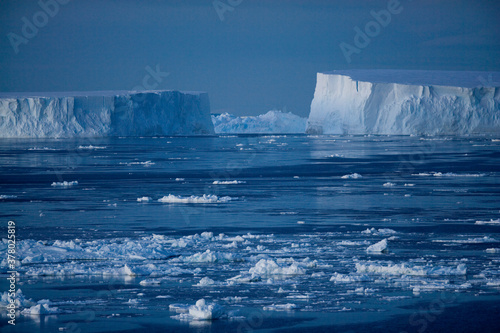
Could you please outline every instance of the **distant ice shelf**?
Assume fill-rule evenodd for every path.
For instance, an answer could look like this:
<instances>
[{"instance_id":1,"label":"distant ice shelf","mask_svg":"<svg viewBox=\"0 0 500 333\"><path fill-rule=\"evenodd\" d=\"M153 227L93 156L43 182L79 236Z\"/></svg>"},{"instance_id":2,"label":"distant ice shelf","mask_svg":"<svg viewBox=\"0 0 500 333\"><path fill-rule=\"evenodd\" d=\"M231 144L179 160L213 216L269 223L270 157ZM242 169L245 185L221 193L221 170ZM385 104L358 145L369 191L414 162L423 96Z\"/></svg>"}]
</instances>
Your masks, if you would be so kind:
<instances>
[{"instance_id":1,"label":"distant ice shelf","mask_svg":"<svg viewBox=\"0 0 500 333\"><path fill-rule=\"evenodd\" d=\"M213 121L216 133L225 134L248 134L252 133L279 134L304 133L306 125L307 119L290 113L274 110L258 116L253 116L239 117L226 113L219 115L212 115L212 121Z\"/></svg>"},{"instance_id":2,"label":"distant ice shelf","mask_svg":"<svg viewBox=\"0 0 500 333\"><path fill-rule=\"evenodd\" d=\"M103 91L99 92L26 93L0 93L0 137L9 138L54 138L77 137L138 136L177 135L195 135L214 134L214 130L210 115L210 107L208 94L201 92L155 91L136 92L132 91Z\"/></svg>"},{"instance_id":3,"label":"distant ice shelf","mask_svg":"<svg viewBox=\"0 0 500 333\"><path fill-rule=\"evenodd\" d=\"M489 134L500 134L500 72L466 72L399 70L343 70L322 73L318 73L316 88L307 125L306 133L313 134L387 134L400 135Z\"/></svg>"}]
</instances>

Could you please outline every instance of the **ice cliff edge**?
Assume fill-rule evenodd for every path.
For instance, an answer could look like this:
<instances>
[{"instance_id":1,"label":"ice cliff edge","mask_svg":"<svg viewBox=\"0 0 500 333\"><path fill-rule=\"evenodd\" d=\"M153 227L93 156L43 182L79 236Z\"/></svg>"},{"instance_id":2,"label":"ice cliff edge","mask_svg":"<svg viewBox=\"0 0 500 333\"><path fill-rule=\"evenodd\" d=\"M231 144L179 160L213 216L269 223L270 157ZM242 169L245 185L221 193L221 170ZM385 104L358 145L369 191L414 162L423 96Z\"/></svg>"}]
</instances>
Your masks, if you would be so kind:
<instances>
[{"instance_id":1,"label":"ice cliff edge","mask_svg":"<svg viewBox=\"0 0 500 333\"><path fill-rule=\"evenodd\" d=\"M0 93L0 137L20 138L25 137L45 137L49 138L70 137L142 136L173 135L202 135L215 133L211 119L208 93L198 92L158 91L135 92L121 91L111 91L109 92L76 92L54 93Z\"/></svg>"},{"instance_id":2,"label":"ice cliff edge","mask_svg":"<svg viewBox=\"0 0 500 333\"><path fill-rule=\"evenodd\" d=\"M459 135L481 133L500 134L500 72L461 72L439 71L387 70L345 70L321 73L317 74L317 83L306 132L310 134L374 134L429 135L452 134Z\"/></svg>"}]
</instances>

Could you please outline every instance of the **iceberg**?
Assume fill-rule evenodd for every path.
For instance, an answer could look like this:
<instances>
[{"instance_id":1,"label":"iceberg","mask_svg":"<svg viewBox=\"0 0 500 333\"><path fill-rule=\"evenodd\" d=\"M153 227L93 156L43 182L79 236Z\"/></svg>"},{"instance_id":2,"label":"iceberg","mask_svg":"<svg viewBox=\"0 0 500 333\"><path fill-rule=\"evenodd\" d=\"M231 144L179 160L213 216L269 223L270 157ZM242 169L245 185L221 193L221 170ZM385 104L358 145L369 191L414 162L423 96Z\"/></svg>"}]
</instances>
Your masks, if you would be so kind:
<instances>
[{"instance_id":1,"label":"iceberg","mask_svg":"<svg viewBox=\"0 0 500 333\"><path fill-rule=\"evenodd\" d=\"M306 126L307 119L293 114L274 110L258 116L251 116L239 117L226 113L218 115L212 115L212 121L213 121L216 133L227 134L246 134L255 133L278 134L304 133Z\"/></svg>"},{"instance_id":2,"label":"iceberg","mask_svg":"<svg viewBox=\"0 0 500 333\"><path fill-rule=\"evenodd\" d=\"M0 93L0 137L7 138L61 138L84 137L133 136L186 135L197 135L214 134L214 129L211 121L208 94L201 92L158 91L131 92L124 91L110 91L104 92L30 93Z\"/></svg>"},{"instance_id":3,"label":"iceberg","mask_svg":"<svg viewBox=\"0 0 500 333\"><path fill-rule=\"evenodd\" d=\"M317 83L306 130L307 134L381 134L404 135L444 135L448 134L463 135L479 133L500 134L500 72L468 72L401 70L338 70L317 74Z\"/></svg>"}]
</instances>

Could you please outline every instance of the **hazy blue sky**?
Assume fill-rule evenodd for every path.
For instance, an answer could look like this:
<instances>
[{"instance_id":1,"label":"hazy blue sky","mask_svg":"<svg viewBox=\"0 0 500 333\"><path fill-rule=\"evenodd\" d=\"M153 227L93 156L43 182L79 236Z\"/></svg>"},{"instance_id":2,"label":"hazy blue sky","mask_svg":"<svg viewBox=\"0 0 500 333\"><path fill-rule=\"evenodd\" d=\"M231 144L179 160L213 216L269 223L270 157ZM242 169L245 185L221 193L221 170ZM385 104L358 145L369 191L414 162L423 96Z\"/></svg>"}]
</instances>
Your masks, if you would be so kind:
<instances>
[{"instance_id":1,"label":"hazy blue sky","mask_svg":"<svg viewBox=\"0 0 500 333\"><path fill-rule=\"evenodd\" d=\"M291 0L287 1L255 0L221 0L219 4L240 4L223 13L223 22L210 0L156 1L106 0L74 0L59 6L57 13L51 16L43 13L38 1L0 1L0 91L129 90L141 85L148 72L147 67L171 74L148 78L147 85L158 84L157 89L198 90L209 91L213 113L226 112L253 115L263 113L274 108L283 108L306 117L313 96L316 72L336 69L357 68L382 68L472 70L500 70L500 1L430 0L401 0L397 13L391 15L391 21L385 27L379 24L380 31L373 30L369 43L352 54L349 64L339 45L343 42L354 46L355 26L364 29L368 23L375 20L371 13L386 9L393 0L377 1L361 1ZM36 33L25 29L23 36L23 16L31 25L35 21L40 27ZM19 45L16 53L9 38ZM21 43L12 34L26 39Z\"/></svg>"}]
</instances>

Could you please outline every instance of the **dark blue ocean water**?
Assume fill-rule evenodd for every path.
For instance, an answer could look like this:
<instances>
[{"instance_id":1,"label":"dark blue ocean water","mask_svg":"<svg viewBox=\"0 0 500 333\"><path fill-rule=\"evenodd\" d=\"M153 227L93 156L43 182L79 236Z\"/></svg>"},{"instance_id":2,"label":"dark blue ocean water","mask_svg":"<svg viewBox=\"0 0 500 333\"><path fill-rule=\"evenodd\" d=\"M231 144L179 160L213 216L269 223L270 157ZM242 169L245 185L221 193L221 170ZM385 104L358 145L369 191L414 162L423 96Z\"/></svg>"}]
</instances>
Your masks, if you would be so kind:
<instances>
[{"instance_id":1,"label":"dark blue ocean water","mask_svg":"<svg viewBox=\"0 0 500 333\"><path fill-rule=\"evenodd\" d=\"M497 329L500 294L500 140L486 137L324 136L243 136L87 139L75 140L0 140L0 220L3 239L7 234L7 221L15 221L18 240L18 284L25 296L35 302L47 298L58 313L39 316L18 313L16 328L7 326L5 316L0 326L4 332L66 331L77 332L150 331L250 332L285 331L437 331L456 323L449 311L467 312L483 308L465 328ZM171 304L192 305L201 297L224 307L224 317L212 322L191 320L168 308ZM157 201L168 195L187 197L217 196L219 203L173 203ZM386 238L388 249L381 253L367 253L366 248ZM255 273L261 260L280 271ZM252 275L254 280L234 282L234 277ZM204 286L196 286L205 276L214 282ZM64 181L79 183L72 186L51 186ZM120 271L126 264L134 273L128 275ZM0 293L9 288L3 278ZM235 184L213 184L217 181L239 183ZM144 196L151 200L138 202Z\"/></svg>"}]
</instances>

